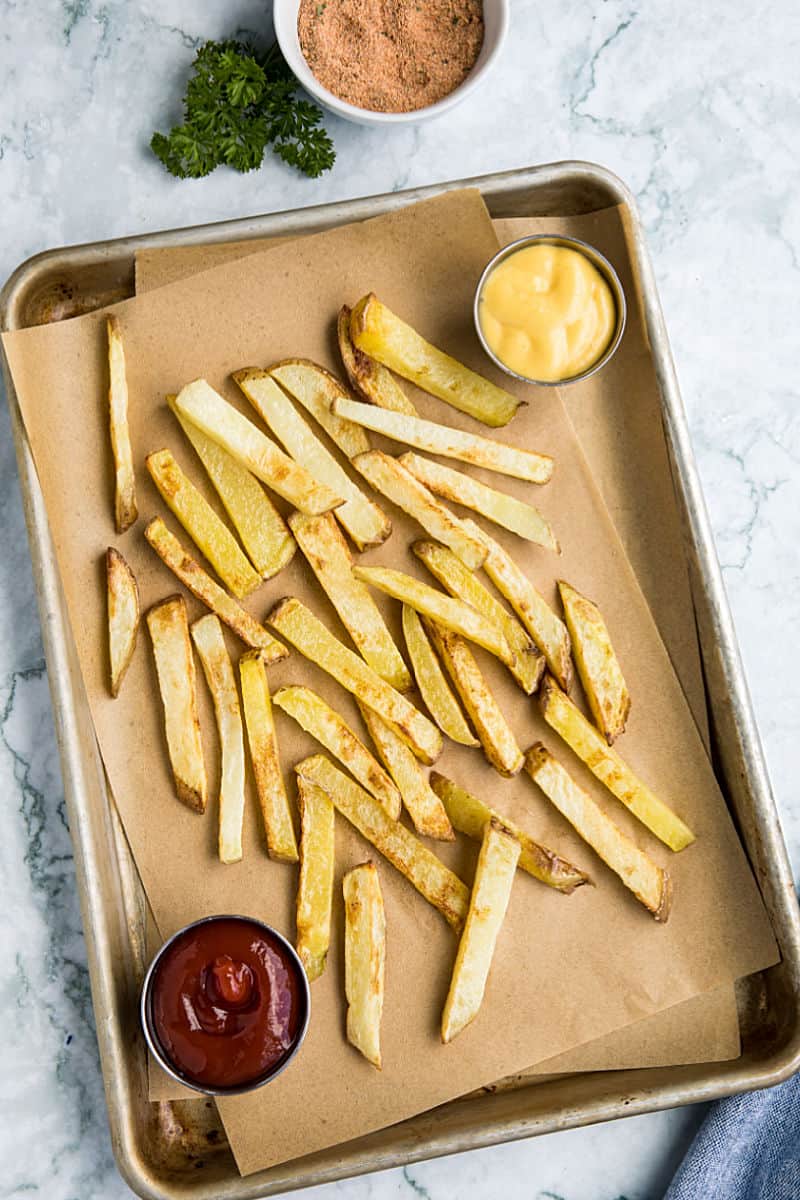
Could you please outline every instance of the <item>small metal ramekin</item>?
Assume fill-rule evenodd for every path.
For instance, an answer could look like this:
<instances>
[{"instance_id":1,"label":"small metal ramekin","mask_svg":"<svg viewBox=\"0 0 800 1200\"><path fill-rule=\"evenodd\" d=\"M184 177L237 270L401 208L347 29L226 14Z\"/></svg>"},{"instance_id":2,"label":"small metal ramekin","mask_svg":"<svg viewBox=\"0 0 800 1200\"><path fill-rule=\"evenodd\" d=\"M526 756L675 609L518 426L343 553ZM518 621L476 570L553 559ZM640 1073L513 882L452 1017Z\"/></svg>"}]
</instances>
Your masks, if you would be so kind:
<instances>
[{"instance_id":1,"label":"small metal ramekin","mask_svg":"<svg viewBox=\"0 0 800 1200\"><path fill-rule=\"evenodd\" d=\"M473 308L473 315L476 332L484 350L494 363L508 375L524 382L546 387L562 386L589 378L603 367L615 353L624 333L627 315L627 307L623 287L613 266L597 249L580 239L558 235L538 234L519 239L502 248L488 263L481 276L476 289ZM614 334L602 355L584 371L576 375L557 380L541 380L528 377L515 372L494 353L488 344L481 327L479 310L482 291L490 275L499 264L516 252L530 245L541 244L567 247L581 253L601 274L611 290L615 306L616 320Z\"/></svg>"},{"instance_id":2,"label":"small metal ramekin","mask_svg":"<svg viewBox=\"0 0 800 1200\"><path fill-rule=\"evenodd\" d=\"M274 928L255 918L234 914L216 914L191 923L183 927L164 943L151 962L145 976L141 991L140 1012L141 1023L147 1045L161 1068L176 1081L197 1092L212 1096L230 1096L246 1093L261 1087L282 1073L297 1054L305 1038L310 1018L311 1000L308 978L300 959L291 943ZM301 1021L293 1046L277 1064L253 1080L230 1087L216 1087L200 1084L181 1073L168 1057L158 1038L153 1018L153 980L163 957L176 940L195 928L222 920L245 921L257 927L281 944L294 968L298 982L302 1009Z\"/></svg>"}]
</instances>

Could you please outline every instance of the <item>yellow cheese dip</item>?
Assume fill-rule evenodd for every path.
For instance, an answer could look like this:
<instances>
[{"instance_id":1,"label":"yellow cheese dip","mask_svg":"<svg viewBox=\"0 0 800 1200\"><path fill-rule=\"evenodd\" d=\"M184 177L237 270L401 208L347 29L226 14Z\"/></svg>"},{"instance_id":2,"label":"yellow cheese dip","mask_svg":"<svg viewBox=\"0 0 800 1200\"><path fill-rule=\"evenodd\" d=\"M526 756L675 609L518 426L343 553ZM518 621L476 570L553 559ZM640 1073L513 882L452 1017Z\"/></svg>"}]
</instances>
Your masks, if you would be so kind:
<instances>
[{"instance_id":1,"label":"yellow cheese dip","mask_svg":"<svg viewBox=\"0 0 800 1200\"><path fill-rule=\"evenodd\" d=\"M486 343L497 358L515 373L529 379L554 382L580 375L591 367L603 354L615 333L616 311L612 291L601 273L583 253L568 247L542 242L525 246L499 262L486 279L479 297L478 318Z\"/></svg>"}]
</instances>

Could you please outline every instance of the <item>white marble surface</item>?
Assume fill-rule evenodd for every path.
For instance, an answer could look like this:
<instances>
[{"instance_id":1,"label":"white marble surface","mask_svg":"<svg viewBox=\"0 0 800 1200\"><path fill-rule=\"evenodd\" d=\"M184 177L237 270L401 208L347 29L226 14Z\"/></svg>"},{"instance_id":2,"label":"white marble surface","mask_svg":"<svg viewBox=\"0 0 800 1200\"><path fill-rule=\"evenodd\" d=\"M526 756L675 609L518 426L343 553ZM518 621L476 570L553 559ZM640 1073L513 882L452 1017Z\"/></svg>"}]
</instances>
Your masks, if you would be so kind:
<instances>
[{"instance_id":1,"label":"white marble surface","mask_svg":"<svg viewBox=\"0 0 800 1200\"><path fill-rule=\"evenodd\" d=\"M320 182L306 181L274 161L250 177L221 171L202 182L173 182L146 149L150 132L172 122L193 48L203 38L266 28L270 5L256 0L140 0L0 0L0 279L24 258L45 247L299 206L551 160L580 157L605 163L629 182L639 199L649 235L721 558L790 849L800 868L800 808L795 797L800 676L800 426L797 380L800 267L800 109L797 96L800 20L796 0L641 4L613 0L513 0L513 34L490 86L438 123L386 135L330 122L339 154L335 170ZM105 1118L77 901L32 581L5 406L0 409L0 788L4 799L0 843L0 1013L4 1038L0 1064L0 1198L35 1192L50 1200L114 1200L130 1194L115 1172ZM471 1197L475 1200L657 1200L699 1117L697 1110L684 1110L502 1147L317 1190L314 1200Z\"/></svg>"}]
</instances>

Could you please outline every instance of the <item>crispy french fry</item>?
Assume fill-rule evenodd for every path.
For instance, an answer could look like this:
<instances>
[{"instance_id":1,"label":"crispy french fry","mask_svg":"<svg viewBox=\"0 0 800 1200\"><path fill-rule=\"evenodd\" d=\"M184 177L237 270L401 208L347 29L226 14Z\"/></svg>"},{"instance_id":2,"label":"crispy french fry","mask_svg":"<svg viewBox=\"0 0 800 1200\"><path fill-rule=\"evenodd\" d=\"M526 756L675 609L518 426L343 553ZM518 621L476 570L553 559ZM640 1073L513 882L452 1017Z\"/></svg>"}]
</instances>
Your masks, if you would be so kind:
<instances>
[{"instance_id":1,"label":"crispy french fry","mask_svg":"<svg viewBox=\"0 0 800 1200\"><path fill-rule=\"evenodd\" d=\"M351 315L351 337L356 347L418 386L460 410L491 426L504 426L514 415L521 402L509 393L476 373L429 343L370 293L358 302Z\"/></svg>"},{"instance_id":2,"label":"crispy french fry","mask_svg":"<svg viewBox=\"0 0 800 1200\"><path fill-rule=\"evenodd\" d=\"M365 789L381 802L390 816L397 820L401 811L402 803L400 791L387 773L340 715L327 705L323 699L310 689L298 685L280 688L274 697L274 703L291 717L324 747L331 752Z\"/></svg>"},{"instance_id":3,"label":"crispy french fry","mask_svg":"<svg viewBox=\"0 0 800 1200\"><path fill-rule=\"evenodd\" d=\"M642 782L614 749L608 746L602 736L550 676L546 675L542 683L539 694L540 707L545 720L594 774L650 831L674 851L680 851L695 841L695 836L684 822Z\"/></svg>"},{"instance_id":4,"label":"crispy french fry","mask_svg":"<svg viewBox=\"0 0 800 1200\"><path fill-rule=\"evenodd\" d=\"M282 772L264 659L257 651L249 651L239 659L240 682L245 725L258 798L265 830L268 852L271 858L283 862L297 862L298 854L296 838Z\"/></svg>"},{"instance_id":5,"label":"crispy french fry","mask_svg":"<svg viewBox=\"0 0 800 1200\"><path fill-rule=\"evenodd\" d=\"M354 346L350 333L351 311L350 306L344 305L340 311L337 323L337 334L340 353L344 367L352 387L363 399L384 408L413 415L418 415L415 407L402 390L389 370Z\"/></svg>"},{"instance_id":6,"label":"crispy french fry","mask_svg":"<svg viewBox=\"0 0 800 1200\"><path fill-rule=\"evenodd\" d=\"M409 748L382 719L364 705L359 705L362 716L380 756L398 787L400 794L416 830L420 835L442 840L454 840L455 835L440 799L431 789L423 769Z\"/></svg>"},{"instance_id":7,"label":"crispy french fry","mask_svg":"<svg viewBox=\"0 0 800 1200\"><path fill-rule=\"evenodd\" d=\"M427 707L440 729L455 742L476 747L479 743L472 733L464 717L458 702L449 685L417 612L408 605L403 605L402 616L404 634L418 688Z\"/></svg>"},{"instance_id":8,"label":"crispy french fry","mask_svg":"<svg viewBox=\"0 0 800 1200\"><path fill-rule=\"evenodd\" d=\"M352 651L345 647L303 603L295 598L287 598L278 602L268 616L269 622L307 658L329 674L343 687L355 695L389 723L420 759L429 764L435 761L443 748L440 731L402 695L389 685Z\"/></svg>"},{"instance_id":9,"label":"crispy french fry","mask_svg":"<svg viewBox=\"0 0 800 1200\"><path fill-rule=\"evenodd\" d=\"M672 886L669 874L655 863L626 836L584 790L577 785L566 770L546 749L542 743L536 743L526 754L525 770L557 809L622 882L653 915L656 921L664 922L668 919L672 897Z\"/></svg>"},{"instance_id":10,"label":"crispy french fry","mask_svg":"<svg viewBox=\"0 0 800 1200\"><path fill-rule=\"evenodd\" d=\"M322 788L330 798L337 810L435 907L457 932L461 929L469 904L469 888L401 823L390 818L381 804L337 768L322 754L301 761L295 768L298 775Z\"/></svg>"},{"instance_id":11,"label":"crispy french fry","mask_svg":"<svg viewBox=\"0 0 800 1200\"><path fill-rule=\"evenodd\" d=\"M329 948L335 860L335 841L334 808L326 792L308 780L297 776L297 795L301 827L299 877L296 904L296 948L309 980L313 981L323 973Z\"/></svg>"},{"instance_id":12,"label":"crispy french fry","mask_svg":"<svg viewBox=\"0 0 800 1200\"><path fill-rule=\"evenodd\" d=\"M571 637L573 653L585 695L596 724L604 735L609 745L624 731L631 704L630 695L604 620L597 606L562 579L558 584L567 626Z\"/></svg>"},{"instance_id":13,"label":"crispy french fry","mask_svg":"<svg viewBox=\"0 0 800 1200\"><path fill-rule=\"evenodd\" d=\"M110 670L110 687L112 698L118 696L123 679L132 659L136 644L140 615L138 587L133 573L123 556L114 547L108 547L106 554L107 596Z\"/></svg>"},{"instance_id":14,"label":"crispy french fry","mask_svg":"<svg viewBox=\"0 0 800 1200\"><path fill-rule=\"evenodd\" d=\"M117 316L108 316L107 321L109 375L109 412L110 434L115 476L115 525L117 533L123 533L136 521L138 514L136 499L135 479L128 421L128 392L125 363L124 345L120 325Z\"/></svg>"},{"instance_id":15,"label":"crispy french fry","mask_svg":"<svg viewBox=\"0 0 800 1200\"><path fill-rule=\"evenodd\" d=\"M290 516L290 526L305 557L363 658L374 671L399 691L408 691L412 682L410 674L378 608L365 584L353 577L352 571L353 559L345 540L331 514L311 518L297 513Z\"/></svg>"},{"instance_id":16,"label":"crispy french fry","mask_svg":"<svg viewBox=\"0 0 800 1200\"><path fill-rule=\"evenodd\" d=\"M543 883L568 895L578 887L590 882L590 877L576 866L536 840L500 813L453 782L436 772L431 772L430 781L431 787L441 799L454 828L474 840L481 840L488 821L493 818L501 822L520 843L521 849L518 866Z\"/></svg>"},{"instance_id":17,"label":"crispy french fry","mask_svg":"<svg viewBox=\"0 0 800 1200\"><path fill-rule=\"evenodd\" d=\"M333 413L332 406L336 399L348 398L348 394L339 381L324 368L308 359L292 359L275 363L268 368L269 372L293 398L297 400L321 426L348 459L370 450L369 440L363 428Z\"/></svg>"},{"instance_id":18,"label":"crispy french fry","mask_svg":"<svg viewBox=\"0 0 800 1200\"><path fill-rule=\"evenodd\" d=\"M210 609L250 647L261 651L267 663L276 662L288 656L287 649L248 613L197 564L168 529L161 518L154 518L145 528L145 537L164 563L187 588Z\"/></svg>"},{"instance_id":19,"label":"crispy french fry","mask_svg":"<svg viewBox=\"0 0 800 1200\"><path fill-rule=\"evenodd\" d=\"M153 606L145 616L152 642L160 693L163 705L167 746L178 800L200 813L205 811L207 800L207 779L204 761L197 704L196 677L185 602L182 596L174 595Z\"/></svg>"},{"instance_id":20,"label":"crispy french fry","mask_svg":"<svg viewBox=\"0 0 800 1200\"><path fill-rule=\"evenodd\" d=\"M461 937L442 1018L441 1032L442 1040L446 1045L475 1018L481 1006L499 932L505 917L520 853L520 844L500 822L493 818L488 823L483 837L470 899L469 910Z\"/></svg>"},{"instance_id":21,"label":"crispy french fry","mask_svg":"<svg viewBox=\"0 0 800 1200\"><path fill-rule=\"evenodd\" d=\"M348 1041L374 1066L381 1070L380 1028L384 998L386 935L384 907L377 869L373 863L366 862L348 872L342 881L345 907L345 989L348 1006L346 1024Z\"/></svg>"}]
</instances>

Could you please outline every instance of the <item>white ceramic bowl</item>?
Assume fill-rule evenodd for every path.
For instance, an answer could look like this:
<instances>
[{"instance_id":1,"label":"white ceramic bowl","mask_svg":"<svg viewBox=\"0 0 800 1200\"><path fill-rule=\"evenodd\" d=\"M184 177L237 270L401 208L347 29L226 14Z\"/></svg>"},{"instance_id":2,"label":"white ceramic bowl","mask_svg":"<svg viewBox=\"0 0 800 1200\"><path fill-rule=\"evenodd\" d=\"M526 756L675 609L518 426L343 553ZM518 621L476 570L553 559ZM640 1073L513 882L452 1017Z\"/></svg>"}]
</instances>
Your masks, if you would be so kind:
<instances>
[{"instance_id":1,"label":"white ceramic bowl","mask_svg":"<svg viewBox=\"0 0 800 1200\"><path fill-rule=\"evenodd\" d=\"M273 18L276 39L289 66L306 91L322 106L346 120L365 125L400 125L417 123L444 114L468 96L484 79L499 55L507 32L510 12L510 0L484 0L485 37L477 61L463 82L452 92L436 103L411 112L387 113L359 108L340 99L323 86L313 74L300 48L297 25L300 0L274 0Z\"/></svg>"}]
</instances>

